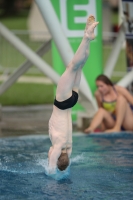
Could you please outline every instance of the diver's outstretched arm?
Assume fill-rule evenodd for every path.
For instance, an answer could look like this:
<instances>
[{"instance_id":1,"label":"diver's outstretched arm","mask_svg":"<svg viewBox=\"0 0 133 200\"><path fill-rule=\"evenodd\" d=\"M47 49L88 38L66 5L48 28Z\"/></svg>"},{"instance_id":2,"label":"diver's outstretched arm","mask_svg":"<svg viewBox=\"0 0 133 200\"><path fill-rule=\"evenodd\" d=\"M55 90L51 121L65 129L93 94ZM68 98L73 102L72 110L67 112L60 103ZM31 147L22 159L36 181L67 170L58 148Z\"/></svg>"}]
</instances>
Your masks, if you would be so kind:
<instances>
[{"instance_id":1,"label":"diver's outstretched arm","mask_svg":"<svg viewBox=\"0 0 133 200\"><path fill-rule=\"evenodd\" d=\"M49 159L49 173L51 174L55 173L55 171L57 167L57 161L61 153L61 147L59 146L54 145L56 146L52 147L52 150L50 147L50 151L48 155L49 156L48 161Z\"/></svg>"},{"instance_id":2,"label":"diver's outstretched arm","mask_svg":"<svg viewBox=\"0 0 133 200\"><path fill-rule=\"evenodd\" d=\"M72 147L71 147L67 149L67 153L69 158L70 158L72 151Z\"/></svg>"}]
</instances>

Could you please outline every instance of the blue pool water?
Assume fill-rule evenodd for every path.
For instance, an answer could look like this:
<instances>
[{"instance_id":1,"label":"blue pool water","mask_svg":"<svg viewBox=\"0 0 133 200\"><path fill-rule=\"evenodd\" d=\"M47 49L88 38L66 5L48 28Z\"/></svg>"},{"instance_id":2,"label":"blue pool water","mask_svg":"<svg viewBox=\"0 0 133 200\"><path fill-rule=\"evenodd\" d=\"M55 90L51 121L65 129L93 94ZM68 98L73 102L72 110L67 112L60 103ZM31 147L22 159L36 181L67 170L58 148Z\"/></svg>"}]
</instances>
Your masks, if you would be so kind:
<instances>
[{"instance_id":1,"label":"blue pool water","mask_svg":"<svg viewBox=\"0 0 133 200\"><path fill-rule=\"evenodd\" d=\"M8 138L1 138L0 141L0 200L55 200L59 199L64 200L77 200L81 199L90 200L133 200L133 134L129 133L117 133L115 134L108 134L90 135L88 136L81 134L73 136L73 150L71 158L71 163L69 175L66 179L56 180L46 175L45 170L47 163L47 153L50 146L50 142L48 137L40 135L41 136L28 136Z\"/></svg>"}]
</instances>

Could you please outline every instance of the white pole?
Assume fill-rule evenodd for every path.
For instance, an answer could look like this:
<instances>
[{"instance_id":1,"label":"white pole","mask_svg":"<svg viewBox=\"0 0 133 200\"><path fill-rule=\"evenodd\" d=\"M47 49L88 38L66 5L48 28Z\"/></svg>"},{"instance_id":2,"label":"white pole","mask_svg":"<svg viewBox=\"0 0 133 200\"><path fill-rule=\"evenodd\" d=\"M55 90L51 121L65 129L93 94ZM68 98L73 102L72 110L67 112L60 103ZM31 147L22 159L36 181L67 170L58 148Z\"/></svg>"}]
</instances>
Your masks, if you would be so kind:
<instances>
[{"instance_id":1,"label":"white pole","mask_svg":"<svg viewBox=\"0 0 133 200\"><path fill-rule=\"evenodd\" d=\"M59 75L46 63L35 53L24 43L18 38L8 30L5 26L0 23L0 34L7 40L17 49L29 60L30 60L32 64L33 62L33 65L37 66L41 71L53 80L53 82L57 84L59 79Z\"/></svg>"},{"instance_id":2,"label":"white pole","mask_svg":"<svg viewBox=\"0 0 133 200\"><path fill-rule=\"evenodd\" d=\"M127 87L129 84L133 82L133 70L129 72L124 76L125 77L121 79L117 84L118 85L123 87Z\"/></svg>"},{"instance_id":3,"label":"white pole","mask_svg":"<svg viewBox=\"0 0 133 200\"><path fill-rule=\"evenodd\" d=\"M118 20L119 26L124 22L124 16L123 11L122 0L118 0L119 10Z\"/></svg>"},{"instance_id":4,"label":"white pole","mask_svg":"<svg viewBox=\"0 0 133 200\"><path fill-rule=\"evenodd\" d=\"M4 93L8 88L12 86L13 83L17 81L17 79L29 69L32 65L32 63L28 60L19 67L11 74L7 80L0 85L0 95ZM38 49L36 53L40 56L41 56L46 52L49 47L50 49L50 41L46 42L48 43L42 45L41 48Z\"/></svg>"},{"instance_id":5,"label":"white pole","mask_svg":"<svg viewBox=\"0 0 133 200\"><path fill-rule=\"evenodd\" d=\"M123 87L127 87L129 84L133 82L133 70L129 72L124 76L125 77L121 79L117 84L118 85ZM119 0L119 24L123 23L124 25L125 21L125 17L123 13L123 9L122 2L123 1Z\"/></svg>"},{"instance_id":6,"label":"white pole","mask_svg":"<svg viewBox=\"0 0 133 200\"><path fill-rule=\"evenodd\" d=\"M48 28L56 45L63 60L65 65L67 66L71 60L73 58L74 54L71 48L71 47L68 42L63 31L59 21L55 12L52 5L51 4L50 0L35 0L36 3Z\"/></svg>"},{"instance_id":7,"label":"white pole","mask_svg":"<svg viewBox=\"0 0 133 200\"><path fill-rule=\"evenodd\" d=\"M50 0L35 0L36 3L48 28L57 47L64 63L67 66L71 60L73 58L74 54L70 45L63 31L59 21L55 12L52 5L51 4ZM83 94L92 104L95 110L96 109L97 109L96 105L94 102L94 98L91 91L89 86L87 82L83 73L82 72L82 77L80 85L80 90Z\"/></svg>"},{"instance_id":8,"label":"white pole","mask_svg":"<svg viewBox=\"0 0 133 200\"><path fill-rule=\"evenodd\" d=\"M119 31L118 36L113 47L109 57L106 64L104 72L104 74L110 78L111 77L116 63L120 52L121 50L121 48L125 39L125 36L124 31L122 26Z\"/></svg>"}]
</instances>

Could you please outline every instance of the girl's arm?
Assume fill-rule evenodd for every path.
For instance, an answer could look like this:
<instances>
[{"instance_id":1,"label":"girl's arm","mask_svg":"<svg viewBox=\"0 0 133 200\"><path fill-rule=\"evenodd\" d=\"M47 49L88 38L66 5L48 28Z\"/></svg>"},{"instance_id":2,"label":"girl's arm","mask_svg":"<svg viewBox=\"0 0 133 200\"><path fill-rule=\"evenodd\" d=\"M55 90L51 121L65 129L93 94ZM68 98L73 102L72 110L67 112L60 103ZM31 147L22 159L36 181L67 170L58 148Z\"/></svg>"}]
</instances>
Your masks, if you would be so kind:
<instances>
[{"instance_id":1,"label":"girl's arm","mask_svg":"<svg viewBox=\"0 0 133 200\"><path fill-rule=\"evenodd\" d=\"M99 108L102 107L101 97L100 96L98 91L95 92L95 97Z\"/></svg>"}]
</instances>

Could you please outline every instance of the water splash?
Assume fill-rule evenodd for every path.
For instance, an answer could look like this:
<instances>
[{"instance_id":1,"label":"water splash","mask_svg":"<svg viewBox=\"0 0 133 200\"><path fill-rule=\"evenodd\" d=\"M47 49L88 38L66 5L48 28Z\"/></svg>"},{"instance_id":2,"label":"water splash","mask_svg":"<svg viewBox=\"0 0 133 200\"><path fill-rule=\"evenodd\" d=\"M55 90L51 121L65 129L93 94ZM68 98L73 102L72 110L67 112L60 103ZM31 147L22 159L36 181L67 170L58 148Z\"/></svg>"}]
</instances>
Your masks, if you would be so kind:
<instances>
[{"instance_id":1,"label":"water splash","mask_svg":"<svg viewBox=\"0 0 133 200\"><path fill-rule=\"evenodd\" d=\"M84 153L83 153L79 155L78 155L71 159L71 163L76 163L83 162L85 158Z\"/></svg>"},{"instance_id":2,"label":"water splash","mask_svg":"<svg viewBox=\"0 0 133 200\"><path fill-rule=\"evenodd\" d=\"M46 175L56 180L58 180L67 179L70 174L70 165L68 166L66 170L62 171L61 171L58 169L55 170L53 174L50 174L49 172L48 159L43 159L45 160L38 160L38 164L42 166L44 169Z\"/></svg>"}]
</instances>

